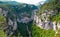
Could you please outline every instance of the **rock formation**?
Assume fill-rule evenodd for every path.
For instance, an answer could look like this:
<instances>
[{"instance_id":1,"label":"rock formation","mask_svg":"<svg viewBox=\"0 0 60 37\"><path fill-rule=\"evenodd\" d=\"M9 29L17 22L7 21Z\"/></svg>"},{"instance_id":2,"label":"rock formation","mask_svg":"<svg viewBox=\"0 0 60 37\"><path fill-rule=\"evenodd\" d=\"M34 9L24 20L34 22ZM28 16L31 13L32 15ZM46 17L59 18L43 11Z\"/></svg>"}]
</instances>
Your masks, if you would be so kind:
<instances>
[{"instance_id":1,"label":"rock formation","mask_svg":"<svg viewBox=\"0 0 60 37\"><path fill-rule=\"evenodd\" d=\"M36 11L34 15L34 20L36 25L43 29L48 29L46 30L51 29L53 29L55 32L56 28L57 27L58 27L59 30L60 28L60 24L55 22L51 21L49 18L57 14L57 10L52 11L54 10L46 10L42 12L40 16L41 17L37 16ZM57 26L55 25L57 24Z\"/></svg>"}]
</instances>

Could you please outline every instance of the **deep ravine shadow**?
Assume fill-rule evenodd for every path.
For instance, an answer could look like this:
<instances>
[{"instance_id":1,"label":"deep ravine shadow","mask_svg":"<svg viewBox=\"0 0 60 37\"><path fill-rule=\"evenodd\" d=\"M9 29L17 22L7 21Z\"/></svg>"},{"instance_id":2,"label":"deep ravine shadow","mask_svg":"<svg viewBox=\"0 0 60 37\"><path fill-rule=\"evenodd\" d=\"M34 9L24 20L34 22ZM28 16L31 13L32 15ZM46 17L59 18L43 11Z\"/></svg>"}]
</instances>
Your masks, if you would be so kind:
<instances>
[{"instance_id":1,"label":"deep ravine shadow","mask_svg":"<svg viewBox=\"0 0 60 37\"><path fill-rule=\"evenodd\" d=\"M29 37L29 32L28 31L30 31L30 36L31 34L31 29L33 22L34 21L29 21L31 22L26 23L28 24L22 23L17 22L17 28L18 32L22 35L21 36L25 37ZM28 26L28 30L27 31L27 26Z\"/></svg>"}]
</instances>

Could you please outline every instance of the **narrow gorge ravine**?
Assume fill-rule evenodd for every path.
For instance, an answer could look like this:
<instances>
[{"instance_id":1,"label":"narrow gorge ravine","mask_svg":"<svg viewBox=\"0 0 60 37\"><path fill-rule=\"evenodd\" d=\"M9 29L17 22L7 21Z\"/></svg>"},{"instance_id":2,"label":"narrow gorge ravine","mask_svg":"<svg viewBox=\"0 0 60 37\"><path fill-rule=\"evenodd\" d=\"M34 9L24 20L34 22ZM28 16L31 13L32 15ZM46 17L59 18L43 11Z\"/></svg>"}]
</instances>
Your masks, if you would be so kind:
<instances>
[{"instance_id":1,"label":"narrow gorge ravine","mask_svg":"<svg viewBox=\"0 0 60 37\"><path fill-rule=\"evenodd\" d=\"M26 25L29 36L30 37L31 37L31 31L29 31L29 29L27 25Z\"/></svg>"}]
</instances>

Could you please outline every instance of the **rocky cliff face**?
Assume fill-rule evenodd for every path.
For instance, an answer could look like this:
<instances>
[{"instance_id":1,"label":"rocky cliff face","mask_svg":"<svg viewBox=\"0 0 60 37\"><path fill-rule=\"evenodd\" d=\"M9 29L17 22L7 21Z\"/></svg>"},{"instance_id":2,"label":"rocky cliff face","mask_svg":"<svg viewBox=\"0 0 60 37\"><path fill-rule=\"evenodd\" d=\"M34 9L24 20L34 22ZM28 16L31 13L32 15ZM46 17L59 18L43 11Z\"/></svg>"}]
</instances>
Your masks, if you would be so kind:
<instances>
[{"instance_id":1,"label":"rocky cliff face","mask_svg":"<svg viewBox=\"0 0 60 37\"><path fill-rule=\"evenodd\" d=\"M52 11L54 10L46 10L42 12L40 16L40 17L36 15L36 11L34 17L34 18L36 25L43 29L48 29L46 30L51 29L56 30L56 27L58 27L59 30L60 27L58 26L59 24L60 25L59 23L54 22L50 20L50 16L51 17L57 14L57 10ZM57 23L58 25L56 26Z\"/></svg>"},{"instance_id":2,"label":"rocky cliff face","mask_svg":"<svg viewBox=\"0 0 60 37\"><path fill-rule=\"evenodd\" d=\"M5 31L7 37L9 37L9 35L13 35L15 32L17 28L17 22L19 22L19 23L26 23L27 24L29 22L33 20L34 17L34 11L37 9L34 9L34 5L32 6L32 8L31 8L32 10L31 11L29 9L30 6L29 7L28 6L25 6L28 7L27 9L25 10L25 7L21 9L21 11L20 11L20 9L17 10L15 9L13 12L10 12L9 10L6 9L0 8L0 13L1 15L0 16L4 16L7 24L7 26L6 27L4 27L4 31ZM27 30L29 32L29 29L27 28ZM18 10L19 12L17 13ZM27 25L26 27L28 27ZM15 7L15 6L14 6ZM21 13L20 13L21 12ZM29 34L30 34L30 33Z\"/></svg>"}]
</instances>

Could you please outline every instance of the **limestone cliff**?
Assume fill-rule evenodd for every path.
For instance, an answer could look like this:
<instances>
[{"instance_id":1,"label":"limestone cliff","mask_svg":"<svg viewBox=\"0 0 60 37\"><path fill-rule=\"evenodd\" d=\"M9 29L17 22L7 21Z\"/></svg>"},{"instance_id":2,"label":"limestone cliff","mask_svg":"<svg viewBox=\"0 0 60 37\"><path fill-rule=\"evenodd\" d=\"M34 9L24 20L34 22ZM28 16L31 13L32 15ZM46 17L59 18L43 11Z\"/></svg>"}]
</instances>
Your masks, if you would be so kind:
<instances>
[{"instance_id":1,"label":"limestone cliff","mask_svg":"<svg viewBox=\"0 0 60 37\"><path fill-rule=\"evenodd\" d=\"M50 20L50 18L58 13L57 10L52 11L54 10L46 10L42 12L40 16L39 17L35 11L34 20L36 24L36 25L43 29L51 29L56 30L56 24L59 25L60 25L60 24L55 22L54 24L54 22ZM57 26L59 30L60 27L58 26Z\"/></svg>"}]
</instances>

